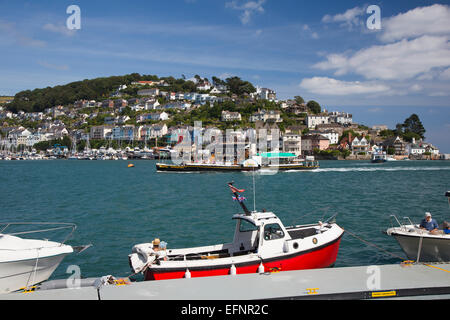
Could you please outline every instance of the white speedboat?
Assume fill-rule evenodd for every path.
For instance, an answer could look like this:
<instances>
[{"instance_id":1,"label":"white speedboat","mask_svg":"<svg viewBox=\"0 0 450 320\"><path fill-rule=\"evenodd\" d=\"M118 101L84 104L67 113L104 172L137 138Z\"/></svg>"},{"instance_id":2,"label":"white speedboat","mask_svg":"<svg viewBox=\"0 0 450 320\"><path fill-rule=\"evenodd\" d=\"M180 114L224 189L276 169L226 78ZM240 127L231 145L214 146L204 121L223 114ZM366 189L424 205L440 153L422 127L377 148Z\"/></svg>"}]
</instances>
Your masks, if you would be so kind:
<instances>
[{"instance_id":1,"label":"white speedboat","mask_svg":"<svg viewBox=\"0 0 450 320\"><path fill-rule=\"evenodd\" d=\"M58 227L12 233L6 233L6 229L10 227L22 226L47 225L46 223L2 223L0 233L0 293L7 293L31 287L48 279L59 265L65 256L75 251L80 251L82 247L73 247L62 242L57 242L46 240L30 239L22 238L22 235L41 232L72 228L71 235L76 228L76 225L63 223L47 223Z\"/></svg>"},{"instance_id":2,"label":"white speedboat","mask_svg":"<svg viewBox=\"0 0 450 320\"><path fill-rule=\"evenodd\" d=\"M418 224L412 223L409 217L404 217L405 223L400 223L397 217L391 216L397 221L398 227L392 227L386 230L386 234L395 238L409 259L418 262L450 262L450 235L441 230L437 233L431 233L426 230L420 228ZM447 191L445 195L450 200L450 191Z\"/></svg>"}]
</instances>

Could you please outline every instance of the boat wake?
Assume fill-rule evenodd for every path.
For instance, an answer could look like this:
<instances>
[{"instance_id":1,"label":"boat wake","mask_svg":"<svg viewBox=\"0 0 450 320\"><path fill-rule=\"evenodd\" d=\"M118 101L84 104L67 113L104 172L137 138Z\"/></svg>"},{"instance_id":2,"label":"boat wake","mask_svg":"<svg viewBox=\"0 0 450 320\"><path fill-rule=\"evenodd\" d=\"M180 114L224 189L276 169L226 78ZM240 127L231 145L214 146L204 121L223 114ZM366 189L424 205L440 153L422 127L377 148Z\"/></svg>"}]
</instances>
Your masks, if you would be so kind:
<instances>
[{"instance_id":1,"label":"boat wake","mask_svg":"<svg viewBox=\"0 0 450 320\"><path fill-rule=\"evenodd\" d=\"M395 171L433 171L450 170L450 167L351 167L347 168L320 168L309 171L312 172L365 172L386 171L390 171L388 172Z\"/></svg>"}]
</instances>

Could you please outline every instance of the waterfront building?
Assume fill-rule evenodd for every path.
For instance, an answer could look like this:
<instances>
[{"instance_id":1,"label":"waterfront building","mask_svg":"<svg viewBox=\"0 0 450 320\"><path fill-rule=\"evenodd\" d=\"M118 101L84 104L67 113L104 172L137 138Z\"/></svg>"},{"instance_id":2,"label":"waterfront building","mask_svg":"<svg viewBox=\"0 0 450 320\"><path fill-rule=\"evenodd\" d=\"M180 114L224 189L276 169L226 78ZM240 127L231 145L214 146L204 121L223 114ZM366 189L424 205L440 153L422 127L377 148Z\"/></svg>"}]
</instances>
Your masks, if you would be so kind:
<instances>
[{"instance_id":1,"label":"waterfront building","mask_svg":"<svg viewBox=\"0 0 450 320\"><path fill-rule=\"evenodd\" d=\"M339 139L339 135L340 136L338 132L331 130L314 130L309 132L309 133L314 134L319 134L325 137L327 137L332 145L338 144Z\"/></svg>"},{"instance_id":2,"label":"waterfront building","mask_svg":"<svg viewBox=\"0 0 450 320\"><path fill-rule=\"evenodd\" d=\"M113 127L109 126L94 126L90 128L90 133L89 138L93 140L102 140L112 133Z\"/></svg>"},{"instance_id":3,"label":"waterfront building","mask_svg":"<svg viewBox=\"0 0 450 320\"><path fill-rule=\"evenodd\" d=\"M354 138L351 143L351 147L352 153L357 155L358 154L362 153L366 154L370 152L368 151L371 151L369 142L367 140L364 136L360 139L357 137Z\"/></svg>"},{"instance_id":4,"label":"waterfront building","mask_svg":"<svg viewBox=\"0 0 450 320\"><path fill-rule=\"evenodd\" d=\"M301 137L301 144L302 154L305 155L312 155L314 154L314 150L325 150L329 148L330 142L328 138L320 134L309 134Z\"/></svg>"},{"instance_id":5,"label":"waterfront building","mask_svg":"<svg viewBox=\"0 0 450 320\"><path fill-rule=\"evenodd\" d=\"M301 135L297 134L287 133L289 134L284 134L282 138L283 140L283 152L296 154L294 155L298 156L301 156L302 152L302 142Z\"/></svg>"},{"instance_id":6,"label":"waterfront building","mask_svg":"<svg viewBox=\"0 0 450 320\"><path fill-rule=\"evenodd\" d=\"M145 140L162 137L168 134L168 128L166 124L155 124L153 125L147 125L140 127L140 138Z\"/></svg>"},{"instance_id":7,"label":"waterfront building","mask_svg":"<svg viewBox=\"0 0 450 320\"><path fill-rule=\"evenodd\" d=\"M393 148L395 156L396 155L407 155L407 143L406 143L398 136L394 137L392 137L385 140L382 144L386 152L389 148Z\"/></svg>"}]
</instances>

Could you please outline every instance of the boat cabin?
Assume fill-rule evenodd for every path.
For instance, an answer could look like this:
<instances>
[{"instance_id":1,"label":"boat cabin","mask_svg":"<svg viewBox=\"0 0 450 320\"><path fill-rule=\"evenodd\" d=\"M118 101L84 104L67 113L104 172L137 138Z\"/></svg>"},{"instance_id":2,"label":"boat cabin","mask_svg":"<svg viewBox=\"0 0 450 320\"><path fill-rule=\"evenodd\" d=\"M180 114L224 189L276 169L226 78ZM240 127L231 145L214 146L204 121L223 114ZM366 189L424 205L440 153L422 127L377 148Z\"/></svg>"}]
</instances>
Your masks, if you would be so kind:
<instances>
[{"instance_id":1,"label":"boat cabin","mask_svg":"<svg viewBox=\"0 0 450 320\"><path fill-rule=\"evenodd\" d=\"M257 253L262 254L269 250L270 252L277 251L282 251L284 241L290 239L289 235L281 221L273 212L254 212L249 215L243 214L237 214L233 216L233 219L237 220L234 238L233 241L233 245L230 249L230 253L234 255L239 254ZM266 241L269 245L270 240L270 246L265 244Z\"/></svg>"}]
</instances>

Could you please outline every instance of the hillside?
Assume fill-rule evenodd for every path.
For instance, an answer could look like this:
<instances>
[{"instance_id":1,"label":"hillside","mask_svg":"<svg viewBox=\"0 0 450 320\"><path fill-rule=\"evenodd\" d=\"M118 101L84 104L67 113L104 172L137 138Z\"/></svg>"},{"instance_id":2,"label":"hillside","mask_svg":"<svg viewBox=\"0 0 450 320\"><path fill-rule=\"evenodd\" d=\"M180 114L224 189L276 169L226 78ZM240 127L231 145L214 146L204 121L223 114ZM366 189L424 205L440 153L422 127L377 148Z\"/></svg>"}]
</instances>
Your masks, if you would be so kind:
<instances>
[{"instance_id":1,"label":"hillside","mask_svg":"<svg viewBox=\"0 0 450 320\"><path fill-rule=\"evenodd\" d=\"M16 94L13 101L6 107L11 111L15 113L19 111L32 112L39 112L43 111L47 108L59 105L69 105L78 100L94 100L101 101L109 98L112 93L116 92L118 87L122 85L130 86L131 82L142 81L157 81L164 80L165 84L164 90L178 92L192 92L196 90L196 85L193 81L171 77L159 77L155 75L141 75L136 73L120 76L115 76L83 80L53 87L22 91ZM237 77L233 77L221 82L229 87L231 93L241 94L254 92L255 88L250 82L244 81ZM127 88L122 92L130 96L136 96L137 88ZM214 76L213 79L220 80Z\"/></svg>"}]
</instances>

